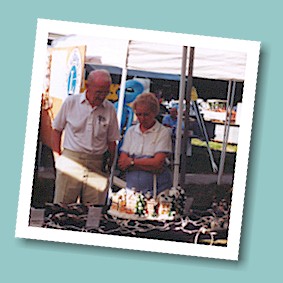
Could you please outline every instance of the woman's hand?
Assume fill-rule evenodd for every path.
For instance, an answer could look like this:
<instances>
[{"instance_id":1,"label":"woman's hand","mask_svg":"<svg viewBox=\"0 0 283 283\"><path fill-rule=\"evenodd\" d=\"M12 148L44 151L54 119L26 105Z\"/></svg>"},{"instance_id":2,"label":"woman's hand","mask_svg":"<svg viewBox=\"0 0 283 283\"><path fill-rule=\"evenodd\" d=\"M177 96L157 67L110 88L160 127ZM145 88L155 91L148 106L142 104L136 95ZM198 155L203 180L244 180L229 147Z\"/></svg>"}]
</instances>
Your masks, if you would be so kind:
<instances>
[{"instance_id":1,"label":"woman's hand","mask_svg":"<svg viewBox=\"0 0 283 283\"><path fill-rule=\"evenodd\" d=\"M126 170L131 166L132 162L132 158L127 155L126 153L122 152L120 155L118 162L118 164L120 168L120 169L125 171Z\"/></svg>"},{"instance_id":2,"label":"woman's hand","mask_svg":"<svg viewBox=\"0 0 283 283\"><path fill-rule=\"evenodd\" d=\"M122 152L119 159L118 164L121 170L127 170L130 168L132 168L136 170L141 170L154 173L154 174L158 174L162 172L164 170L164 166L165 160L167 156L165 153L156 153L154 157L144 158L138 158L134 160L134 165L132 165L132 163L133 159L126 154L127 153Z\"/></svg>"}]
</instances>

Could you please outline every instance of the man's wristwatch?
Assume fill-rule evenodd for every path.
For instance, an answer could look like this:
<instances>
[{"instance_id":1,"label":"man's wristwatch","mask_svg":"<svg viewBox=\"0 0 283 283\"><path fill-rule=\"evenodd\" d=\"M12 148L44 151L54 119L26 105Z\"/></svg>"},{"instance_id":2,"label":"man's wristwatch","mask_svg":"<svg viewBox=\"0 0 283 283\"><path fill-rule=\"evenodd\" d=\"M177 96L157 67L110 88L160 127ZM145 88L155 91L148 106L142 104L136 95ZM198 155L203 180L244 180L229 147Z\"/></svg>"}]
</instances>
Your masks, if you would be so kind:
<instances>
[{"instance_id":1,"label":"man's wristwatch","mask_svg":"<svg viewBox=\"0 0 283 283\"><path fill-rule=\"evenodd\" d=\"M132 158L130 164L130 166L134 166L135 165L134 158Z\"/></svg>"}]
</instances>

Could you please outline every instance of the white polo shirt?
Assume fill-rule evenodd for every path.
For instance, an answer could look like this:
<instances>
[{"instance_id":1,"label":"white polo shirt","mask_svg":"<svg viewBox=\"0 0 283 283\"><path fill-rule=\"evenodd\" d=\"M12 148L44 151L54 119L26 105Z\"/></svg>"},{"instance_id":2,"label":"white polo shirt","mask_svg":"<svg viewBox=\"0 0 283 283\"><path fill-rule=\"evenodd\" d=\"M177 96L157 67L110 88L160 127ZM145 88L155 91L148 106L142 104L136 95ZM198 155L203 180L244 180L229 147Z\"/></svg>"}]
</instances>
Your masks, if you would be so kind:
<instances>
[{"instance_id":1,"label":"white polo shirt","mask_svg":"<svg viewBox=\"0 0 283 283\"><path fill-rule=\"evenodd\" d=\"M121 148L121 151L125 152L133 157L153 157L157 153L161 152L168 153L172 153L172 143L170 129L162 125L156 120L156 122L153 127L143 133L141 132L139 123L136 125L130 127L126 133L123 144Z\"/></svg>"},{"instance_id":2,"label":"white polo shirt","mask_svg":"<svg viewBox=\"0 0 283 283\"><path fill-rule=\"evenodd\" d=\"M103 154L107 149L107 143L110 142L120 140L120 135L116 113L115 109L111 102L105 100L100 106L92 108L92 107L86 98L85 93L69 96L64 102L59 112L55 118L52 125L54 129L60 131L65 130L65 134L64 138L63 147L73 151L91 154Z\"/></svg>"}]
</instances>

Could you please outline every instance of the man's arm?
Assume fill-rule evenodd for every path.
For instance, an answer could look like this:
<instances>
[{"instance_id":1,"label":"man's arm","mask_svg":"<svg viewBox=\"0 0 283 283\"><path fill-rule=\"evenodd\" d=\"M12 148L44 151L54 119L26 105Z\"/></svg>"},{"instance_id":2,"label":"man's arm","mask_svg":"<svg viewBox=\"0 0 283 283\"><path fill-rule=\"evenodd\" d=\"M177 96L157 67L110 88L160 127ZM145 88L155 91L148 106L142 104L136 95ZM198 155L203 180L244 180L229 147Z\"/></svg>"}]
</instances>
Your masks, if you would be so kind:
<instances>
[{"instance_id":1,"label":"man's arm","mask_svg":"<svg viewBox=\"0 0 283 283\"><path fill-rule=\"evenodd\" d=\"M115 154L116 150L116 141L112 141L114 142L108 142L108 150L110 155L109 162L109 168L111 167L114 161Z\"/></svg>"},{"instance_id":2,"label":"man's arm","mask_svg":"<svg viewBox=\"0 0 283 283\"><path fill-rule=\"evenodd\" d=\"M52 140L53 152L55 160L56 162L56 158L61 155L61 143L62 131L60 131L53 129L52 134Z\"/></svg>"}]
</instances>

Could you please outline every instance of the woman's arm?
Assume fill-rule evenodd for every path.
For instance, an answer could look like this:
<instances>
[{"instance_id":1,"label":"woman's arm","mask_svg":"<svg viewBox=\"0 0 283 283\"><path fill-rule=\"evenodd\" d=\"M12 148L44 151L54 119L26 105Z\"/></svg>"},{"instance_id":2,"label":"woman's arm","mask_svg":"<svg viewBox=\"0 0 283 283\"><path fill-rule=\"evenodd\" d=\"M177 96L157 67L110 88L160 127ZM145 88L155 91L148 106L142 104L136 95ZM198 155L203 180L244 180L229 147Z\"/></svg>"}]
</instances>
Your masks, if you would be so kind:
<instances>
[{"instance_id":1,"label":"woman's arm","mask_svg":"<svg viewBox=\"0 0 283 283\"><path fill-rule=\"evenodd\" d=\"M130 158L128 154L124 152L121 152L120 155L118 162L118 164L120 168L120 169L125 171L126 170L131 166L132 158Z\"/></svg>"},{"instance_id":2,"label":"woman's arm","mask_svg":"<svg viewBox=\"0 0 283 283\"><path fill-rule=\"evenodd\" d=\"M165 153L157 153L153 156L155 157L147 158L140 158L134 159L134 164L133 168L137 170L142 170L152 172L157 172L163 169L163 165L164 165L167 154Z\"/></svg>"},{"instance_id":3,"label":"woman's arm","mask_svg":"<svg viewBox=\"0 0 283 283\"><path fill-rule=\"evenodd\" d=\"M157 153L153 156L155 157L143 158L138 158L134 159L130 157L127 153L123 152L120 155L119 162L118 160L119 167L123 170L128 170L126 169L133 170L142 170L150 172L157 172L161 170L162 169L166 159L167 155L166 153Z\"/></svg>"}]
</instances>

